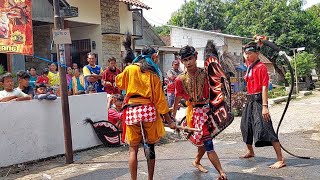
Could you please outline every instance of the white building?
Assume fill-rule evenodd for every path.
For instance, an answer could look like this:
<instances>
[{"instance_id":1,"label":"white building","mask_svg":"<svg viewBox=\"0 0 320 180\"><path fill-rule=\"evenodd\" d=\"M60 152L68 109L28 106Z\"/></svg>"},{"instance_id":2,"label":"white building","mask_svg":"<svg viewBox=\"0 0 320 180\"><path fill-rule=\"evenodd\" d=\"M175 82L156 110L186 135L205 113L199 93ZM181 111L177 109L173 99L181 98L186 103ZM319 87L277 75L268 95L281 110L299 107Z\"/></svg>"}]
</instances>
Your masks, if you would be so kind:
<instances>
[{"instance_id":1,"label":"white building","mask_svg":"<svg viewBox=\"0 0 320 180\"><path fill-rule=\"evenodd\" d=\"M201 30L182 27L172 26L168 26L171 28L171 32L170 36L171 40L171 46L180 48L187 45L194 46L198 53L198 66L203 68L204 64L204 51L207 41L210 40L214 41L215 44L218 49L224 48L224 51L228 52L237 57L238 62L240 63L242 56L242 42L245 38L243 37L232 35L215 32L211 31L207 31Z\"/></svg>"}]
</instances>

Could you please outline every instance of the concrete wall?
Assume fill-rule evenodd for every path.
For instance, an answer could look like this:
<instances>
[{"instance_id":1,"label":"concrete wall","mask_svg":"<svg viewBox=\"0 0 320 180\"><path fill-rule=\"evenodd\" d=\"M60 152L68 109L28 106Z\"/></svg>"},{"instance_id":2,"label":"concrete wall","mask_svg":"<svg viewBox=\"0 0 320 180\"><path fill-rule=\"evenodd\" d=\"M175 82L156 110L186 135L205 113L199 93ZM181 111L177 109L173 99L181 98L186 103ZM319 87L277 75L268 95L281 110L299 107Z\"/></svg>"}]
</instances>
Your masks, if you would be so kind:
<instances>
[{"instance_id":1,"label":"concrete wall","mask_svg":"<svg viewBox=\"0 0 320 180\"><path fill-rule=\"evenodd\" d=\"M81 22L86 23L97 24L101 24L100 5L100 0L90 0L90 4L88 0L67 0L68 3L72 6L78 7L79 16L74 18L68 18L69 21Z\"/></svg>"},{"instance_id":2,"label":"concrete wall","mask_svg":"<svg viewBox=\"0 0 320 180\"><path fill-rule=\"evenodd\" d=\"M197 63L199 67L203 67L204 65L204 49L208 40L213 40L218 49L222 50L221 49L223 45L227 45L228 49L227 52L231 52L233 55L241 57L242 53L242 40L237 38L226 37L221 35L214 34L211 32L200 31L187 29L178 28L172 27L171 30L171 45L175 47L182 47L188 45L194 46L198 52L198 61Z\"/></svg>"},{"instance_id":3,"label":"concrete wall","mask_svg":"<svg viewBox=\"0 0 320 180\"><path fill-rule=\"evenodd\" d=\"M64 154L64 143L63 128L60 98L54 101L40 101L36 100L19 102L0 103L0 140L1 144L0 153L0 167L2 167L57 155ZM72 133L73 145L73 149L76 150L88 148L101 144L94 131L90 125L84 125L82 120L89 116L94 121L105 120L107 116L106 108L107 102L107 96L104 92L98 94L94 94L78 96L73 96L69 97Z\"/></svg>"},{"instance_id":4,"label":"concrete wall","mask_svg":"<svg viewBox=\"0 0 320 180\"><path fill-rule=\"evenodd\" d=\"M120 2L119 7L120 26L120 33L124 34L128 32L133 33L133 21L132 12L128 10L127 4Z\"/></svg>"},{"instance_id":5,"label":"concrete wall","mask_svg":"<svg viewBox=\"0 0 320 180\"><path fill-rule=\"evenodd\" d=\"M166 74L168 71L169 70L172 68L172 63L174 59L175 61L175 57L174 54L164 54L163 67L163 73L166 77ZM180 64L182 64L181 62Z\"/></svg>"},{"instance_id":6,"label":"concrete wall","mask_svg":"<svg viewBox=\"0 0 320 180\"><path fill-rule=\"evenodd\" d=\"M212 33L207 33L190 30L186 29L176 28L172 28L171 33L171 45L175 47L182 47L186 45L190 45L195 47L196 48L206 47L207 40L213 40L217 46L221 46L225 44L224 39L224 37L222 36L213 35Z\"/></svg>"},{"instance_id":7,"label":"concrete wall","mask_svg":"<svg viewBox=\"0 0 320 180\"><path fill-rule=\"evenodd\" d=\"M233 55L238 56L242 56L242 43L241 39L236 39L227 37L225 38L226 40L226 44L228 47L228 52L231 52Z\"/></svg>"}]
</instances>

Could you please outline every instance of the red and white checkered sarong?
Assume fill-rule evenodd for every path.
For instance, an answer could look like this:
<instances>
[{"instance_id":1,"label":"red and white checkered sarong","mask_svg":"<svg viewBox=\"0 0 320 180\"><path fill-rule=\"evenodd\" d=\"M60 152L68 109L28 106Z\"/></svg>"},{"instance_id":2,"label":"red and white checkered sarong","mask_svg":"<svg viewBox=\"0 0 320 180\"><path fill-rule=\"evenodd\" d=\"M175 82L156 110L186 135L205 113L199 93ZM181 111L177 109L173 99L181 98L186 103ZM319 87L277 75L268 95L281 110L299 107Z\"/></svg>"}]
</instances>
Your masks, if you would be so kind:
<instances>
[{"instance_id":1,"label":"red and white checkered sarong","mask_svg":"<svg viewBox=\"0 0 320 180\"><path fill-rule=\"evenodd\" d=\"M147 104L134 107L128 107L125 112L126 113L125 117L125 122L127 125L131 125L136 124L141 122L139 121L148 122L152 122L156 121L156 111L155 106L151 103Z\"/></svg>"},{"instance_id":2,"label":"red and white checkered sarong","mask_svg":"<svg viewBox=\"0 0 320 180\"><path fill-rule=\"evenodd\" d=\"M202 131L198 132L194 132L193 135L190 136L189 139L193 144L197 146L201 146L203 145L203 141L202 138L205 133L205 136L208 132L207 133L207 128L205 124L208 119L208 118L207 112L209 111L209 107L207 106L203 106L205 107L197 107L193 108L192 121L193 127L198 129L202 129ZM184 126L186 126L188 124L185 122Z\"/></svg>"}]
</instances>

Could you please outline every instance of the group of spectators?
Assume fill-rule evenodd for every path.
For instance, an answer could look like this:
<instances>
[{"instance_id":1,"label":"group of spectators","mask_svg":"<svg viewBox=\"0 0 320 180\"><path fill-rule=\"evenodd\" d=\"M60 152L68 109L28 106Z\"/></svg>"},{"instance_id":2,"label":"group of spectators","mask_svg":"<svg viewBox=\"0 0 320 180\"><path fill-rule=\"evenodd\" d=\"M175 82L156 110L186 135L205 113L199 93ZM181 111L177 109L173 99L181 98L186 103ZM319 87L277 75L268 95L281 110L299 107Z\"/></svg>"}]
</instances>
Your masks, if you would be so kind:
<instances>
[{"instance_id":1,"label":"group of spectators","mask_svg":"<svg viewBox=\"0 0 320 180\"><path fill-rule=\"evenodd\" d=\"M57 70L56 72L57 66L54 64L50 64L48 68L43 69L41 76L37 76L35 68L29 68L29 72L23 71L17 71L17 80L18 84L15 88L15 83L13 75L10 73L6 73L0 76L0 85L3 89L0 93L0 102L17 101L36 99L43 100L41 99L54 100L57 98L55 85L59 84L59 76Z\"/></svg>"},{"instance_id":2,"label":"group of spectators","mask_svg":"<svg viewBox=\"0 0 320 180\"><path fill-rule=\"evenodd\" d=\"M83 94L105 92L111 95L109 99L107 110L108 112L108 120L121 130L122 126L121 120L122 118L121 110L124 102L124 95L115 85L115 77L122 72L116 66L116 59L112 57L108 59L108 67L104 70L98 65L96 65L96 57L94 53L88 53L87 58L88 64L81 69L79 69L77 64L73 62L72 67L68 67L66 76L69 95L79 95ZM57 70L57 65L54 63L50 63L47 68L42 69L41 75L37 75L36 68L32 67L28 69L28 72L24 71L20 71L17 73L18 87L14 87L14 78L9 72L0 77L0 85L5 89L0 92L0 102L14 101L18 101L36 99L42 100L43 99L53 100L60 96L60 92L59 88L60 82L59 73ZM169 107L173 106L174 98L174 82L176 77L182 72L179 68L180 63L177 59L172 62L172 68L167 73L167 96Z\"/></svg>"},{"instance_id":3,"label":"group of spectators","mask_svg":"<svg viewBox=\"0 0 320 180\"><path fill-rule=\"evenodd\" d=\"M4 90L0 92L0 102L4 102L16 100L44 99L52 100L60 96L60 79L58 70L56 63L52 62L48 66L42 70L40 75L37 74L37 69L33 67L29 68L28 71L21 71L17 72L17 80L18 84L16 88L15 85L14 77L11 73L6 73L0 76L0 85ZM73 62L72 67L67 67L67 72L66 76L69 95L79 95L83 94L105 92L109 94L122 94L115 86L115 76L121 72L116 66L116 59L112 57L108 59L109 66L104 70L98 65L96 65L96 55L93 53L88 53L87 58L88 64L81 69L79 69L77 64Z\"/></svg>"}]
</instances>

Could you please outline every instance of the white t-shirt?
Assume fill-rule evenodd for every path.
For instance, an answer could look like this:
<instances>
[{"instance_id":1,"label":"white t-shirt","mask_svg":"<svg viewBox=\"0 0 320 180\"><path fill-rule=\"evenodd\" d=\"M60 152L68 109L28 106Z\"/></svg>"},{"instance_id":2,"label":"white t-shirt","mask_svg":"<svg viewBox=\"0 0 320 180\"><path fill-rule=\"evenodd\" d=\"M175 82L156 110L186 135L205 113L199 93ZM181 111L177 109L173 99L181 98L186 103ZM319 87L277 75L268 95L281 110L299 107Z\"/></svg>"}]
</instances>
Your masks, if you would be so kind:
<instances>
[{"instance_id":1,"label":"white t-shirt","mask_svg":"<svg viewBox=\"0 0 320 180\"><path fill-rule=\"evenodd\" d=\"M28 95L24 93L19 89L15 88L17 89L12 90L14 91L9 92L5 91L6 90L0 91L0 99L3 98L11 96L25 97L29 96Z\"/></svg>"}]
</instances>

